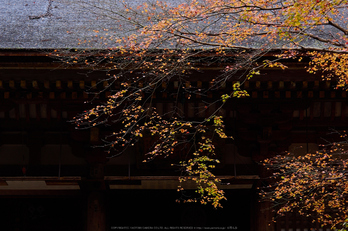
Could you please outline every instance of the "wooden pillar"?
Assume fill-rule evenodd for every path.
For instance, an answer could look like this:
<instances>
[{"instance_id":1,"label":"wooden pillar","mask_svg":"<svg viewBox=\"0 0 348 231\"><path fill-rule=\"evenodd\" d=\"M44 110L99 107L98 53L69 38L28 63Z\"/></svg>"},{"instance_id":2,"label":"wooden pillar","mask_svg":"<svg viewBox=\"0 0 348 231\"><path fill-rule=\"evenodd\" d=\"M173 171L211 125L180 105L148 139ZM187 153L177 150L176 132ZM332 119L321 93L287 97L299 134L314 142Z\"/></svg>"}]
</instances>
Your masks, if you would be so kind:
<instances>
[{"instance_id":1,"label":"wooden pillar","mask_svg":"<svg viewBox=\"0 0 348 231\"><path fill-rule=\"evenodd\" d=\"M105 197L105 192L101 191L92 191L88 193L87 200L88 205L87 212L87 218L86 231L105 231L107 230L106 223L106 218Z\"/></svg>"},{"instance_id":2,"label":"wooden pillar","mask_svg":"<svg viewBox=\"0 0 348 231\"><path fill-rule=\"evenodd\" d=\"M258 202L256 208L256 226L255 231L275 231L274 226L276 225L275 224L272 220L273 213L272 212L272 206L271 202L267 201L260 201L262 202Z\"/></svg>"},{"instance_id":3,"label":"wooden pillar","mask_svg":"<svg viewBox=\"0 0 348 231\"><path fill-rule=\"evenodd\" d=\"M259 194L259 190L256 189L261 188L266 184L269 184L263 180L262 179L265 179L268 175L269 177L269 172L263 166L259 166L258 169L259 175L261 179L257 181L253 186L255 190L254 199L253 198L254 203L252 207L253 211L252 212L252 231L276 231L275 226L276 225L272 220L274 215L275 215L272 208L273 206L271 201L262 199L262 198Z\"/></svg>"},{"instance_id":4,"label":"wooden pillar","mask_svg":"<svg viewBox=\"0 0 348 231\"><path fill-rule=\"evenodd\" d=\"M87 157L87 161L89 162L90 166L90 173L87 179L81 182L80 188L83 190L86 196L87 207L86 226L86 231L104 231L109 230L107 223L106 199L107 189L108 188L104 180L104 168L106 161L106 157L104 152L96 150L95 151L91 151Z\"/></svg>"},{"instance_id":5,"label":"wooden pillar","mask_svg":"<svg viewBox=\"0 0 348 231\"><path fill-rule=\"evenodd\" d=\"M107 191L106 186L104 180L98 179L86 179L80 182L80 187L85 199L85 231L104 231L109 230L107 223Z\"/></svg>"}]
</instances>

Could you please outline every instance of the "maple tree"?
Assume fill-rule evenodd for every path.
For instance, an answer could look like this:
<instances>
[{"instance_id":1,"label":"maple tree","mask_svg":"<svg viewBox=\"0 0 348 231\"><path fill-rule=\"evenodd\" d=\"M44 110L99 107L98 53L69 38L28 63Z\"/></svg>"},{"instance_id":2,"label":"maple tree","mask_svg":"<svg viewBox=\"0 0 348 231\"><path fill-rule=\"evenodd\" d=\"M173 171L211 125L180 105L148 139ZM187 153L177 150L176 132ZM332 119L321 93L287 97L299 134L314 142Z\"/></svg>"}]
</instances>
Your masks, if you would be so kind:
<instances>
[{"instance_id":1,"label":"maple tree","mask_svg":"<svg viewBox=\"0 0 348 231\"><path fill-rule=\"evenodd\" d=\"M292 212L296 211L300 214L311 218L313 222L317 222L324 226L329 226L332 228L337 228L343 226L348 217L347 204L347 195L348 191L347 178L347 170L348 138L346 133L333 130L330 135L334 143L326 139L326 143L321 145L321 150L301 156L296 156L290 153L286 155L278 156L265 160L264 165L269 169L275 170L272 177L276 180L263 190L262 197L274 201L277 214L282 215L288 212Z\"/></svg>"},{"instance_id":2,"label":"maple tree","mask_svg":"<svg viewBox=\"0 0 348 231\"><path fill-rule=\"evenodd\" d=\"M190 180L196 181L199 198L187 199L187 201L211 202L215 208L221 206L220 200L225 199L223 191L218 189L217 183L219 180L211 171L219 161L215 156L215 148L213 142L216 137L229 138L224 132L223 118L220 110L231 97L247 97L248 93L243 88L243 82L262 72L265 67L287 68L280 62L285 59L307 56L312 58L308 66L309 73L322 73L324 78L334 78L338 82L337 86L345 88L348 78L346 70L348 58L347 17L347 0L219 0L147 1L90 1L78 0L74 2L114 23L94 31L94 39L80 38L79 47L92 47L96 44L106 49L78 49L73 52L58 50L54 54L70 65L82 65L99 70L106 70L108 77L96 84L112 89L108 100L75 118L75 122L79 129L104 124L121 124L121 128L105 138L105 147L111 156L119 155L130 145L134 145L147 131L157 139L144 161L150 161L159 156L170 156L178 146L184 143L190 147L186 158L178 164L183 173L179 182ZM215 102L219 106L202 121L190 121L182 116L180 102L175 100L174 110L170 117L158 113L152 102L153 95L156 89L166 88L168 81L178 80L178 89L189 99L194 94L205 96L211 89L216 89L231 79L238 80L233 86L233 91L228 94L222 94L220 99ZM221 73L211 78L210 87L192 86L189 82L191 73L201 70L202 65L221 67ZM259 58L271 53L274 58L261 61Z\"/></svg>"}]
</instances>

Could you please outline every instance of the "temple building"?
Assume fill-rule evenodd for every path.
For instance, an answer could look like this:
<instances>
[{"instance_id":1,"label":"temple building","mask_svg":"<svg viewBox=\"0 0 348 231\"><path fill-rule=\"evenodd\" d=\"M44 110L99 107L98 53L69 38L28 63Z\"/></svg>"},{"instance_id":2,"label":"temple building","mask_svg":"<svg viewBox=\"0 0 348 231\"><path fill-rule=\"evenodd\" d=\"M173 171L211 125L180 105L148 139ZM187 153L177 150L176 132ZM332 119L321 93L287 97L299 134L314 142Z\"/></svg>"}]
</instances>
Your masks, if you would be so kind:
<instances>
[{"instance_id":1,"label":"temple building","mask_svg":"<svg viewBox=\"0 0 348 231\"><path fill-rule=\"evenodd\" d=\"M251 97L230 100L223 110L226 132L235 138L216 143L216 151L221 161L214 172L221 180L220 187L225 190L227 199L222 204L224 208L215 210L211 206L188 203L180 204L175 202L180 195L177 191L179 172L170 164L180 160L180 152L167 159L158 159L148 163L142 163L151 136L144 136L140 142L120 156L108 158L102 148L95 148L112 128L106 127L95 127L79 131L71 121L76 115L91 108L90 100L94 97L86 92L106 77L104 72L92 71L87 68L67 67L49 55L50 51L57 48L75 48L74 44L82 37L88 38L93 35L88 33L107 19L99 18L98 23L82 24L96 19L97 15L84 13L77 8L67 9L63 5L50 1L15 1L5 0L4 7L0 8L0 123L0 223L4 230L86 230L90 231L145 228L158 229L179 229L205 227L217 227L234 230L273 231L307 230L320 227L293 214L279 218L277 223L271 223L273 213L269 202L260 202L258 188L266 184L266 172L259 163L263 159L287 151L293 152L299 155L318 150L318 145L330 128L341 129L346 128L348 117L347 92L335 88L335 82L321 80L319 76L307 74L303 64L296 61L287 63L288 69L268 69L266 75L256 77L243 84ZM230 93L236 80L232 80L203 97L196 95L189 97L180 94L184 118L204 119L206 115L196 109L219 99L222 93ZM178 92L178 83L174 80L169 82L165 92L157 90L152 102L161 113L169 112L173 105L172 93ZM208 86L213 76L221 72L219 68L206 67L202 73L193 73L188 85ZM101 93L93 103L103 102L111 93L107 90ZM185 186L188 191L194 190L194 184Z\"/></svg>"}]
</instances>

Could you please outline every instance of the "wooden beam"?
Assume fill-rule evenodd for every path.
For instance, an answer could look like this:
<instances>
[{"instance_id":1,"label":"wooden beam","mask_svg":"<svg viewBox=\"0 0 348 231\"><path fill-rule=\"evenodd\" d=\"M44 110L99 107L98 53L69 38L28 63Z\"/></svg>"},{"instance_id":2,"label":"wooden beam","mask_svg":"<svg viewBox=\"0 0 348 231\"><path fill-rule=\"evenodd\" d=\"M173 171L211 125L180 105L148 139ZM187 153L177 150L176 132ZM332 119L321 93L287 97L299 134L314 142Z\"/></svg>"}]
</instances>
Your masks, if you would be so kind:
<instances>
[{"instance_id":1,"label":"wooden beam","mask_svg":"<svg viewBox=\"0 0 348 231\"><path fill-rule=\"evenodd\" d=\"M104 180L176 180L180 177L178 176L130 176L132 177L124 176L106 176L105 175ZM219 175L221 176L217 176L217 178L221 179L234 180L232 179L239 180L257 180L261 178L257 175L243 175L237 176L223 175Z\"/></svg>"}]
</instances>

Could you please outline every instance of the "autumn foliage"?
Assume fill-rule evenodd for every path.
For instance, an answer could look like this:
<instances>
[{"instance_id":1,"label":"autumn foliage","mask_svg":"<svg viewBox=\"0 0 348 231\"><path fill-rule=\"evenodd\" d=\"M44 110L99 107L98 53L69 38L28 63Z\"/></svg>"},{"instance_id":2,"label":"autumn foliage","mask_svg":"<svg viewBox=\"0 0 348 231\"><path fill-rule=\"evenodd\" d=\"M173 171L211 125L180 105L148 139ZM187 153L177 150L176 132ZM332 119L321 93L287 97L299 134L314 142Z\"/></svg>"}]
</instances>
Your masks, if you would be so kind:
<instances>
[{"instance_id":1,"label":"autumn foliage","mask_svg":"<svg viewBox=\"0 0 348 231\"><path fill-rule=\"evenodd\" d=\"M107 77L96 84L112 90L108 100L75 118L76 127L86 128L103 124L120 124L122 128L112 133L105 140L105 147L110 156L120 155L129 145L134 145L147 131L158 139L143 161L150 161L159 156L170 156L178 145L185 143L190 146L190 154L178 164L182 171L181 181L191 180L196 181L198 197L186 201L200 201L204 204L210 202L215 207L221 206L220 201L225 198L223 191L218 189L218 178L211 172L218 161L215 156L213 141L216 137L229 138L224 132L223 119L220 112L226 102L233 97L248 97L248 93L243 88L243 82L263 72L265 67L278 68L287 68L280 61L290 58L312 57L307 69L311 73L322 73L324 78L333 78L338 80L338 87L346 87L348 76L346 70L348 57L347 0L202 0L164 1L93 1L75 0L84 7L113 21L113 27L93 31L96 40L104 49L78 49L73 52L58 50L53 54L69 65L87 66L91 69L106 71ZM180 115L180 106L178 100L170 117L158 113L152 100L153 93L160 88L166 88L168 82L174 80L178 81L178 88L189 100L192 94L206 95L208 91L215 89L231 79L240 80L233 85L233 91L229 94L224 94L216 102L218 109L201 121L190 121ZM191 72L200 71L202 66L219 66L221 73L211 78L211 83L208 88L188 84ZM323 213L323 209L314 194L302 199L305 211L313 209L318 213ZM307 168L320 168L316 165L307 165L313 160L315 153L296 159L295 171ZM318 183L303 179L305 187L310 191L313 183L317 187L330 187L334 191L334 185L326 176L324 182L317 178ZM291 175L288 183L282 180L277 189L285 191L286 197L298 197L297 192L292 192L287 184L291 184ZM321 164L328 165L333 158L328 154L321 157ZM286 156L273 161L285 164L294 160ZM78 46L89 47L90 40L81 38ZM332 192L331 196L336 198L338 202L330 202L331 207L339 206L339 195ZM275 56L269 60L259 61L259 58L271 54ZM284 211L301 203L286 205ZM314 170L308 170L304 177L310 177ZM339 175L333 172L331 178L338 179ZM324 214L321 221L326 222ZM275 198L279 199L280 195L275 194ZM310 203L315 199L316 205Z\"/></svg>"},{"instance_id":2,"label":"autumn foliage","mask_svg":"<svg viewBox=\"0 0 348 231\"><path fill-rule=\"evenodd\" d=\"M309 217L313 222L317 222L325 226L338 228L345 222L348 217L347 205L348 187L347 175L348 161L347 157L348 151L348 143L347 134L334 131L330 134L335 136L336 142L328 142L321 146L321 150L314 153L309 153L303 156L296 156L289 154L275 157L264 161L264 165L269 169L274 171L273 175L270 179L272 183L264 189L261 195L264 199L269 199L274 201L277 214L283 215L289 212L297 212L304 216Z\"/></svg>"}]
</instances>

